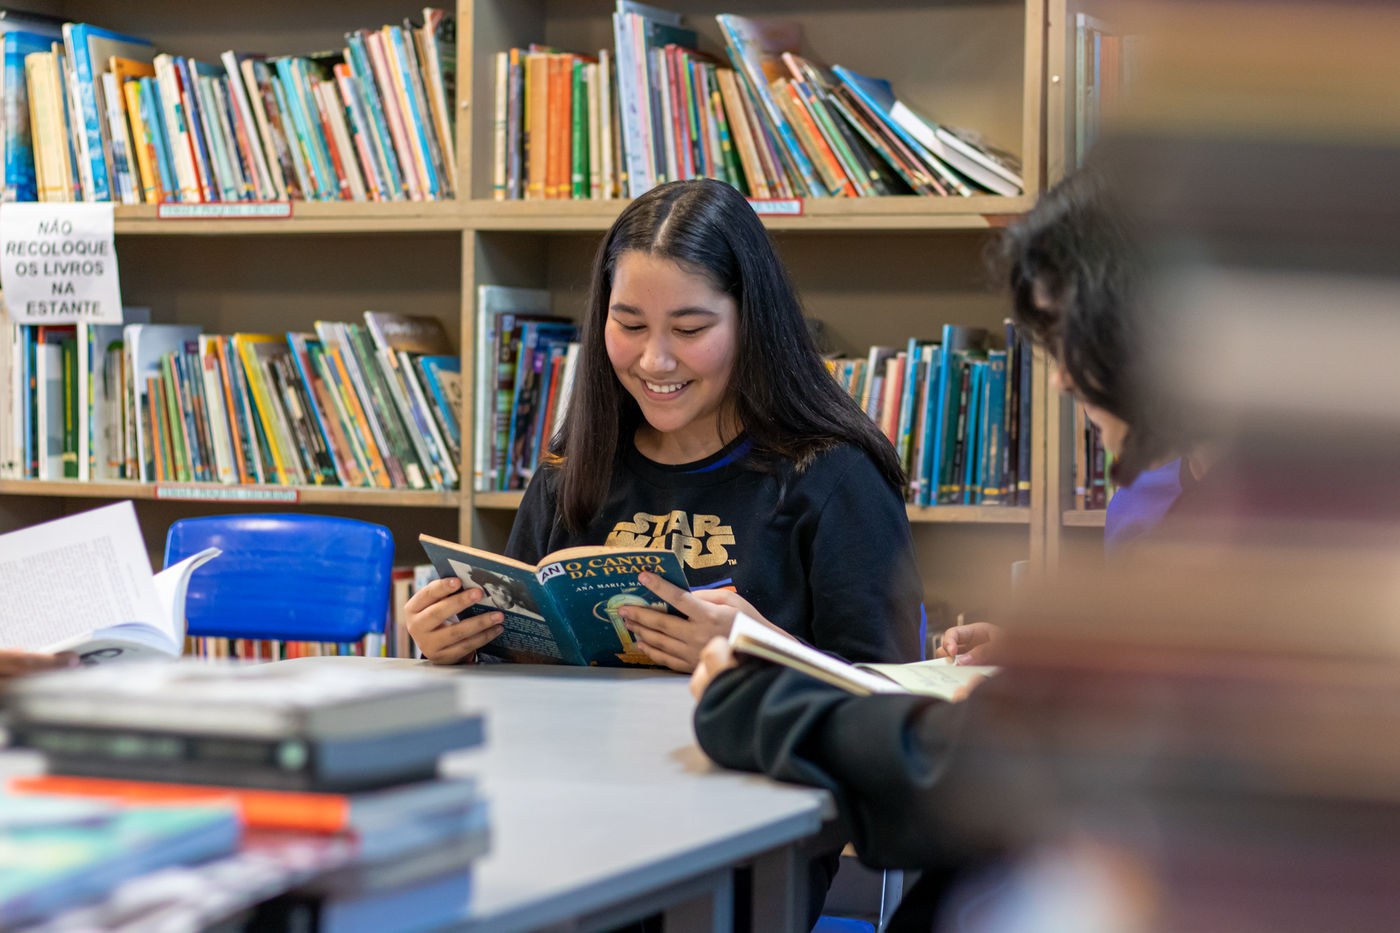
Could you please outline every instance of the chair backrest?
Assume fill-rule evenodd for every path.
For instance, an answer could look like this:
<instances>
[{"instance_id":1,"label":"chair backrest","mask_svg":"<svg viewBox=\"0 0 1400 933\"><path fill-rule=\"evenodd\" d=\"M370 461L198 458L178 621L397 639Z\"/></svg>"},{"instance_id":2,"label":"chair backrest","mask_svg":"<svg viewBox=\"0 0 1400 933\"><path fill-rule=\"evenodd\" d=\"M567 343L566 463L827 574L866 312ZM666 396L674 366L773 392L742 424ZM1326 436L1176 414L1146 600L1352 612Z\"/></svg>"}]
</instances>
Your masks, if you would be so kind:
<instances>
[{"instance_id":1,"label":"chair backrest","mask_svg":"<svg viewBox=\"0 0 1400 933\"><path fill-rule=\"evenodd\" d=\"M280 515L233 515L183 519L171 525L166 544L166 567L209 546L221 548L223 554L192 573L185 609L190 636L337 642L352 642L371 632L382 632L387 617L394 547L391 533L383 526L351 519L301 514Z\"/></svg>"}]
</instances>

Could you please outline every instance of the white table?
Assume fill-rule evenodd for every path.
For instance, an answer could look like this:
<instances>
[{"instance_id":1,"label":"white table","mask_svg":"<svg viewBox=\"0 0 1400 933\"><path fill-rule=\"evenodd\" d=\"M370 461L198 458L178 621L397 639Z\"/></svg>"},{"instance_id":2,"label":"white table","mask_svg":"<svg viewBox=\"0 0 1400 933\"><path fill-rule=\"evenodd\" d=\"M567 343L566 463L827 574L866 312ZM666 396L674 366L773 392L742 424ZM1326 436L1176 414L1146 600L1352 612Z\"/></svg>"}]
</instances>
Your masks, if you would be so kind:
<instances>
[{"instance_id":1,"label":"white table","mask_svg":"<svg viewBox=\"0 0 1400 933\"><path fill-rule=\"evenodd\" d=\"M491 802L492 852L479 864L470 916L458 930L498 933L533 930L603 930L653 913L665 911L668 931L727 931L733 929L733 868L752 864L754 931L800 930L806 923L807 853L801 843L816 835L833 810L827 793L715 768L695 744L691 724L692 702L685 677L663 672L507 665L478 665L438 670L461 681L467 706L487 713L485 748L449 757L446 772L476 774ZM320 657L291 663L354 663L366 666L427 666L418 661Z\"/></svg>"}]
</instances>

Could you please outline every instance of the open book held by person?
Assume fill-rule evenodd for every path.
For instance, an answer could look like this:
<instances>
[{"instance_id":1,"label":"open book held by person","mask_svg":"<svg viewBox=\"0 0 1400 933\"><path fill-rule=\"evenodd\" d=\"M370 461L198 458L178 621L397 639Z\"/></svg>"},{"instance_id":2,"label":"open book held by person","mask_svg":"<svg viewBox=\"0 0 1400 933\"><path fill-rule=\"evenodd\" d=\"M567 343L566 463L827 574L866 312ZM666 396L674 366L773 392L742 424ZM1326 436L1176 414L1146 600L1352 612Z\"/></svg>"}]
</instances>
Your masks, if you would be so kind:
<instances>
[{"instance_id":1,"label":"open book held by person","mask_svg":"<svg viewBox=\"0 0 1400 933\"><path fill-rule=\"evenodd\" d=\"M907 663L875 663L849 664L775 631L740 613L735 619L728 638L733 650L791 668L857 695L888 693L917 694L951 701L963 690L997 671L995 666L955 665L946 658Z\"/></svg>"},{"instance_id":2,"label":"open book held by person","mask_svg":"<svg viewBox=\"0 0 1400 933\"><path fill-rule=\"evenodd\" d=\"M197 567L220 553L216 548L207 549L153 575L132 502L126 501L0 535L0 590L6 608L0 626L0 646L49 653L72 650L85 665L119 659L177 657L183 653L185 633L184 601L190 577Z\"/></svg>"},{"instance_id":3,"label":"open book held by person","mask_svg":"<svg viewBox=\"0 0 1400 933\"><path fill-rule=\"evenodd\" d=\"M617 609L624 605L640 605L675 613L636 580L639 572L651 572L682 588L689 589L678 556L670 551L605 547L576 547L553 552L533 566L511 558L420 534L420 542L441 578L459 577L463 590L478 586L486 597L466 611L469 616L497 610L504 615L504 633L481 648L480 653L516 662L622 667L656 665L637 645Z\"/></svg>"}]
</instances>

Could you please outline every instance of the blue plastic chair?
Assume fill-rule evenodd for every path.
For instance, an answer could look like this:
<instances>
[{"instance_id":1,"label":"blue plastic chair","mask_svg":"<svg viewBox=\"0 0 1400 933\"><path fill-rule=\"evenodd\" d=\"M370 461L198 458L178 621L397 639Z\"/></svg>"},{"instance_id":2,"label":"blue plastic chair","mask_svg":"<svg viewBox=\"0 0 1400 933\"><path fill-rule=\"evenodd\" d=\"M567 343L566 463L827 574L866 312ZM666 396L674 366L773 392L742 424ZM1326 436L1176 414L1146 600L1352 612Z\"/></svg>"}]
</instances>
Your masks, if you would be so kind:
<instances>
[{"instance_id":1,"label":"blue plastic chair","mask_svg":"<svg viewBox=\"0 0 1400 933\"><path fill-rule=\"evenodd\" d=\"M173 523L168 534L165 555L166 567L207 547L218 547L224 553L193 572L186 601L189 636L350 643L370 633L383 631L388 611L394 548L391 534L384 526L351 519L303 514L281 515L234 515L184 519Z\"/></svg>"}]
</instances>

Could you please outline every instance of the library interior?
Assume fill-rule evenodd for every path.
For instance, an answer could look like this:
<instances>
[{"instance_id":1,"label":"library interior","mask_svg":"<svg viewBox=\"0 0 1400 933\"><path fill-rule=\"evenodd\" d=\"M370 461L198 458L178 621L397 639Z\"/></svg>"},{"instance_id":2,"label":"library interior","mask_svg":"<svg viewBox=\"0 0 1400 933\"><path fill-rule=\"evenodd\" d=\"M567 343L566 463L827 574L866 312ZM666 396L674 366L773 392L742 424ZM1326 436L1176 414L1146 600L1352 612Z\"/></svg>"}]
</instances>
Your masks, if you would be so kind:
<instances>
[{"instance_id":1,"label":"library interior","mask_svg":"<svg viewBox=\"0 0 1400 933\"><path fill-rule=\"evenodd\" d=\"M499 933L1391 931L1400 912L1400 590L1400 196L1400 11L1364 0L454 0L438 8L397 0L0 0L0 932Z\"/></svg>"}]
</instances>

